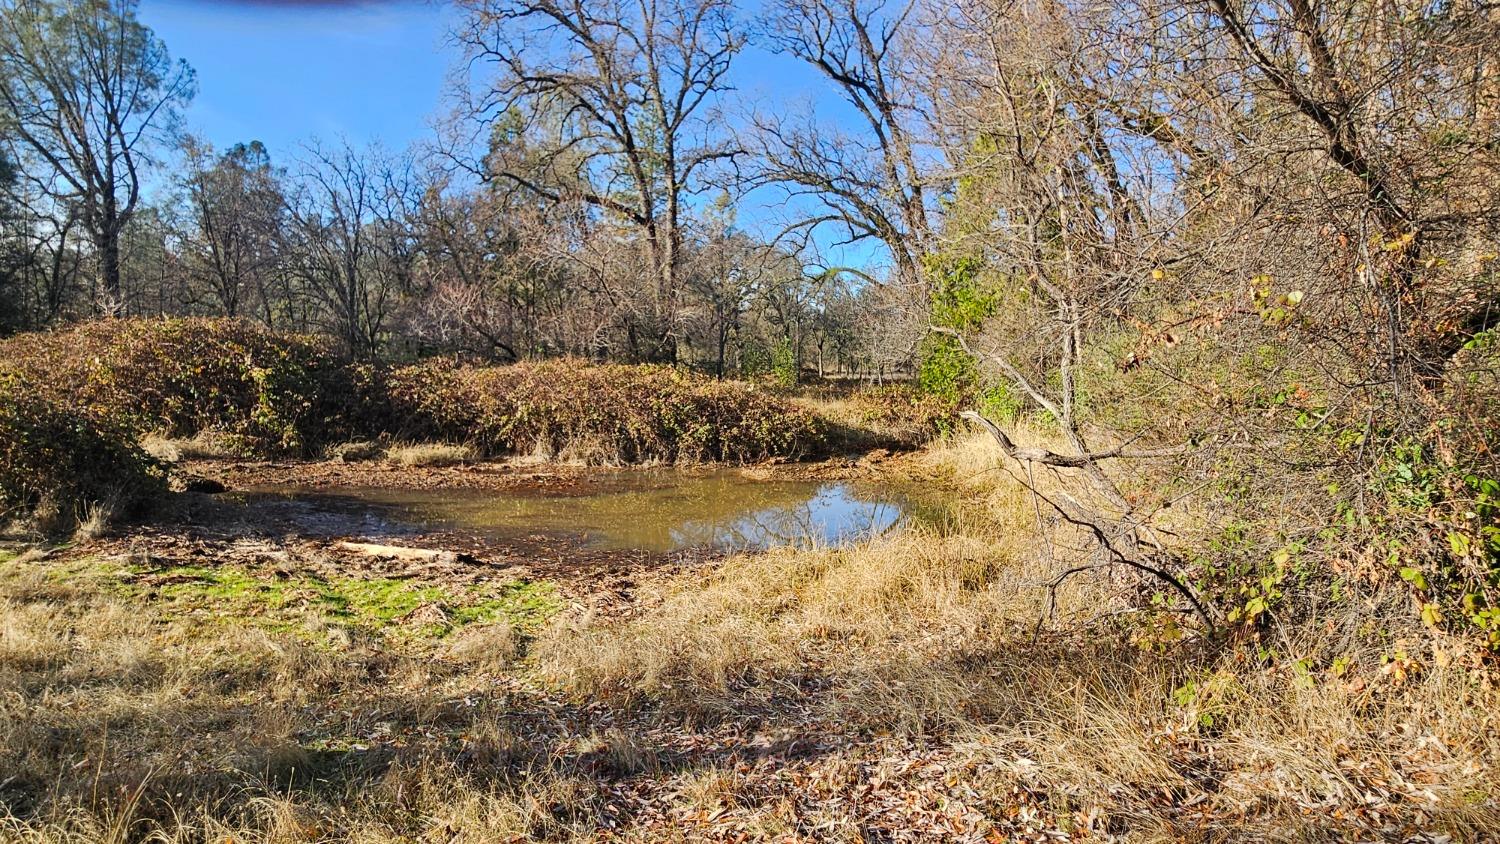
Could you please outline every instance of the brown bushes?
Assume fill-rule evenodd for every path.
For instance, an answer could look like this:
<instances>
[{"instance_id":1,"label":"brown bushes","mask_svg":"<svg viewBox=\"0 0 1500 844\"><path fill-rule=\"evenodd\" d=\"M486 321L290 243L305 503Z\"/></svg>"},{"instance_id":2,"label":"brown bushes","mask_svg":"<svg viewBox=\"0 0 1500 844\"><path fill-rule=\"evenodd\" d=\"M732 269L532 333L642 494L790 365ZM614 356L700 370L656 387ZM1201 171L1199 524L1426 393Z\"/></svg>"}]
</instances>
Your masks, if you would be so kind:
<instances>
[{"instance_id":1,"label":"brown bushes","mask_svg":"<svg viewBox=\"0 0 1500 844\"><path fill-rule=\"evenodd\" d=\"M8 519L26 515L40 505L51 505L59 517L76 517L88 505L131 508L163 489L163 476L157 464L121 431L95 425L85 418L42 397L38 388L12 374L0 374L0 518Z\"/></svg>"},{"instance_id":2,"label":"brown bushes","mask_svg":"<svg viewBox=\"0 0 1500 844\"><path fill-rule=\"evenodd\" d=\"M533 454L592 462L707 461L750 462L778 456L807 456L826 446L825 424L814 414L744 384L715 381L659 366L589 365L572 359L498 367L460 367L432 361L392 371L386 382L388 430L406 438L469 443L486 455Z\"/></svg>"},{"instance_id":3,"label":"brown bushes","mask_svg":"<svg viewBox=\"0 0 1500 844\"><path fill-rule=\"evenodd\" d=\"M0 343L1 425L0 510L30 507L52 494L70 507L104 500L112 487L133 500L159 484L159 469L133 442L151 436L181 452L193 438L253 455L300 453L355 438L444 441L486 456L524 453L591 462L708 461L744 462L814 454L827 445L826 426L816 414L743 384L719 382L662 367L592 366L573 360L499 367L461 367L433 361L388 371L351 364L318 340L279 334L234 320L181 319L100 322L51 333L23 335Z\"/></svg>"},{"instance_id":4,"label":"brown bushes","mask_svg":"<svg viewBox=\"0 0 1500 844\"><path fill-rule=\"evenodd\" d=\"M189 437L208 430L239 438L245 451L255 453L298 452L341 433L357 418L364 399L359 373L319 339L276 333L235 319L105 320L60 331L21 335L0 344L0 366L26 377L53 401L76 409L97 422L143 434L154 431L170 437Z\"/></svg>"}]
</instances>

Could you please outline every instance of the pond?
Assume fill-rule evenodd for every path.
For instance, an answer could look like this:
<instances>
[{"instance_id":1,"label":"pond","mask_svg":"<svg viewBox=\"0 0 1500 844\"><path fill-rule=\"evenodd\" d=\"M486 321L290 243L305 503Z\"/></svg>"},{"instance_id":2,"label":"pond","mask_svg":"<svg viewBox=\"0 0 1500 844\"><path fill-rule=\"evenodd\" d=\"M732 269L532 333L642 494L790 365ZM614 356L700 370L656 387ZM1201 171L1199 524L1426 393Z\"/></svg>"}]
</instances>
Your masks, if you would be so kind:
<instances>
[{"instance_id":1,"label":"pond","mask_svg":"<svg viewBox=\"0 0 1500 844\"><path fill-rule=\"evenodd\" d=\"M498 542L542 537L568 540L592 549L664 552L695 548L746 550L785 545L834 545L870 537L919 517L921 509L907 490L868 481L756 480L730 470L689 474L670 470L603 471L582 489L559 490L538 488L496 490L363 488L311 489L276 487L252 489L236 496L247 503L277 510L282 517L293 516L299 528L312 533L383 538L429 532L458 532Z\"/></svg>"}]
</instances>

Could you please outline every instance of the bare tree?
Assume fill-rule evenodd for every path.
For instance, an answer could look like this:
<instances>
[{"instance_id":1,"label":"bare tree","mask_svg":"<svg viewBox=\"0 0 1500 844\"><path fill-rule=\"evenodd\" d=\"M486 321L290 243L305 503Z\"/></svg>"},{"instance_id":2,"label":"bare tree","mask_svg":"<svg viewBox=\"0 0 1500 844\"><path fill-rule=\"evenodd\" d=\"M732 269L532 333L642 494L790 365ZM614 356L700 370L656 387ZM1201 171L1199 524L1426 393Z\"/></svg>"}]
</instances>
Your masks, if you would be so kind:
<instances>
[{"instance_id":1,"label":"bare tree","mask_svg":"<svg viewBox=\"0 0 1500 844\"><path fill-rule=\"evenodd\" d=\"M135 0L9 0L0 6L0 130L23 155L43 166L26 169L38 191L50 199L77 207L78 220L94 242L100 273L99 311L113 315L124 310L120 272L120 236L140 201L142 170L150 162L149 151L175 123L178 111L193 95L194 74L184 62L171 60L163 43L135 17Z\"/></svg>"},{"instance_id":2,"label":"bare tree","mask_svg":"<svg viewBox=\"0 0 1500 844\"><path fill-rule=\"evenodd\" d=\"M1358 256L1370 298L1383 312L1384 337L1374 337L1392 378L1434 379L1466 341L1500 323L1500 294L1484 282L1476 245L1491 240L1500 226L1494 203L1498 174L1493 131L1498 94L1495 52L1500 43L1500 18L1491 4L1396 4L1387 8L1353 0L1288 0L1284 3L1208 0L1186 8L1204 13L1207 29L1234 47L1217 65L1239 75L1244 87L1292 112L1285 119L1263 122L1252 142L1290 145L1299 141L1319 151L1336 191L1321 188L1326 217L1362 248L1374 240L1376 248Z\"/></svg>"},{"instance_id":3,"label":"bare tree","mask_svg":"<svg viewBox=\"0 0 1500 844\"><path fill-rule=\"evenodd\" d=\"M349 352L357 357L372 357L379 348L402 295L410 289L412 252L409 247L408 221L394 214L402 202L392 194L407 189L401 180L407 168L374 152L359 152L346 145L335 148L312 146L298 172L302 188L289 204L290 244L287 256L288 268L319 307L318 323L331 334L340 338Z\"/></svg>"},{"instance_id":4,"label":"bare tree","mask_svg":"<svg viewBox=\"0 0 1500 844\"><path fill-rule=\"evenodd\" d=\"M241 315L247 296L259 294L262 320L272 323L272 305L267 294L267 278L276 260L285 201L265 148L258 142L237 145L217 157L210 146L191 137L184 143L185 169L181 182L185 194L189 221L186 243L194 260L196 273L206 282L220 313L232 317Z\"/></svg>"},{"instance_id":5,"label":"bare tree","mask_svg":"<svg viewBox=\"0 0 1500 844\"><path fill-rule=\"evenodd\" d=\"M494 66L496 76L466 109L482 126L545 123L550 131L542 144L523 149L515 144L498 144L481 173L557 203L580 201L635 231L641 237L647 274L645 308L626 327L631 354L642 359L674 359L688 199L702 190L709 167L734 155L714 115L717 98L727 89L726 74L743 41L735 29L732 4L724 0L580 0L571 3L552 0L467 0L468 22L459 35L473 62ZM524 136L534 124L511 129Z\"/></svg>"},{"instance_id":6,"label":"bare tree","mask_svg":"<svg viewBox=\"0 0 1500 844\"><path fill-rule=\"evenodd\" d=\"M892 260L895 280L919 289L923 278L922 257L933 249L936 230L932 188L932 161L924 161L920 99L906 78L908 63L903 41L910 33L913 4L867 0L777 0L762 28L764 41L772 49L805 62L829 80L836 94L856 112L855 125L848 129L835 128L831 122L811 113L792 119L768 110L753 115L744 143L756 153L751 185L781 185L795 199L807 201L807 211L790 220L790 227L803 230L830 225L841 231L846 242L874 241L883 245Z\"/></svg>"}]
</instances>

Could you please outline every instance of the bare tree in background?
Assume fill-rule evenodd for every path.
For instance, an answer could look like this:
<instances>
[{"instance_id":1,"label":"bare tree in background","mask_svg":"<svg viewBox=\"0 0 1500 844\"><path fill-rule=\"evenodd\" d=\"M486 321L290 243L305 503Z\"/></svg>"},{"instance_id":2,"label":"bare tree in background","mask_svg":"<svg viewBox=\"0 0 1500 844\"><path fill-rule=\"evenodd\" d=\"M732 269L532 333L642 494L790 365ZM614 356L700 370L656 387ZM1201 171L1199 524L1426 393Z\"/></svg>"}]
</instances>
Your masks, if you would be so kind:
<instances>
[{"instance_id":1,"label":"bare tree in background","mask_svg":"<svg viewBox=\"0 0 1500 844\"><path fill-rule=\"evenodd\" d=\"M232 317L243 315L246 300L255 295L262 321L274 326L274 304L268 290L268 276L274 271L285 201L265 148L258 142L238 145L218 156L204 142L189 137L184 145L185 169L181 181L185 194L189 224L185 242L196 272L206 283L220 313Z\"/></svg>"},{"instance_id":2,"label":"bare tree in background","mask_svg":"<svg viewBox=\"0 0 1500 844\"><path fill-rule=\"evenodd\" d=\"M922 257L932 250L937 231L930 162L923 162L922 105L907 77L910 70L905 41L911 34L913 3L878 0L776 0L762 28L768 47L806 63L830 82L836 95L856 111L855 125L845 130L813 113L790 118L766 109L753 115L743 143L755 152L751 184L780 186L813 209L790 220L791 228L808 229L829 226L842 232L845 242L878 241L891 256L895 280L916 289L923 285Z\"/></svg>"},{"instance_id":3,"label":"bare tree in background","mask_svg":"<svg viewBox=\"0 0 1500 844\"><path fill-rule=\"evenodd\" d=\"M410 187L404 180L409 168L374 151L361 152L343 144L333 148L318 146L310 148L298 172L302 190L289 201L288 269L318 306L313 318L327 332L340 338L349 352L356 357L371 357L378 351L403 294L410 288L412 273L409 221L399 216L406 199L398 195Z\"/></svg>"},{"instance_id":4,"label":"bare tree in background","mask_svg":"<svg viewBox=\"0 0 1500 844\"><path fill-rule=\"evenodd\" d=\"M171 59L163 43L136 18L134 0L8 0L0 5L0 132L23 157L39 160L44 166L25 169L36 190L50 201L77 207L77 218L94 243L99 269L98 310L111 316L123 312L119 239L140 201L143 169L150 163L150 150L175 123L179 110L193 96L194 74L185 63Z\"/></svg>"},{"instance_id":5,"label":"bare tree in background","mask_svg":"<svg viewBox=\"0 0 1500 844\"><path fill-rule=\"evenodd\" d=\"M539 355L580 352L566 315L574 311L597 311L588 291L574 283L572 254L582 222L566 208L486 186L471 192L448 191L446 179L436 179L426 192L420 217L429 276L427 293L413 317L413 325L426 340L483 357L515 361Z\"/></svg>"},{"instance_id":6,"label":"bare tree in background","mask_svg":"<svg viewBox=\"0 0 1500 844\"><path fill-rule=\"evenodd\" d=\"M496 76L466 105L469 115L487 129L520 121L513 134L524 137L538 121L549 125L544 141L523 151L515 145L498 143L481 173L556 203L580 201L637 232L642 240L647 292L643 309L625 326L632 357L654 360L674 360L688 200L702 189L710 167L735 155L714 112L732 60L742 45L728 0L579 0L575 2L496 0L466 0L467 22L458 35L473 63L492 66Z\"/></svg>"}]
</instances>

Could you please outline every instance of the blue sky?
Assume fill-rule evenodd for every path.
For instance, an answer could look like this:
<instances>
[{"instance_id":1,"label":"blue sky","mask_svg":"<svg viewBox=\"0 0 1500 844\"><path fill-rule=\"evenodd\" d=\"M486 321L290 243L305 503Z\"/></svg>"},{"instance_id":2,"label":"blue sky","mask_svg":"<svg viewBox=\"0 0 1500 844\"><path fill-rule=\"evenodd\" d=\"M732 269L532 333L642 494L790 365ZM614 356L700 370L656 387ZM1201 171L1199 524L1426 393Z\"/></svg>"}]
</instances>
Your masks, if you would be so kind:
<instances>
[{"instance_id":1,"label":"blue sky","mask_svg":"<svg viewBox=\"0 0 1500 844\"><path fill-rule=\"evenodd\" d=\"M163 39L174 56L185 59L197 71L199 91L186 116L188 127L219 147L253 139L265 142L274 159L285 160L306 139L346 137L355 144L377 140L396 150L431 136L428 120L438 110L452 56L443 44L454 13L449 6L414 2L326 5L213 2L209 0L143 0L138 14Z\"/></svg>"},{"instance_id":2,"label":"blue sky","mask_svg":"<svg viewBox=\"0 0 1500 844\"><path fill-rule=\"evenodd\" d=\"M435 137L432 121L443 109L446 81L459 54L446 37L458 20L457 11L441 0L325 0L311 3L292 0L140 0L139 17L163 39L173 55L186 60L197 72L198 93L185 115L186 128L221 149L250 140L262 140L275 163L285 164L298 155L300 145L314 139L333 141L344 138L357 147L375 141L394 151ZM733 75L740 90L734 96L747 104L815 102L820 120L847 118L848 108L830 96L817 73L797 62L750 47L738 57ZM740 207L739 223L750 228L779 229L783 221L774 197L763 192ZM871 253L860 248L838 250L837 260L865 262Z\"/></svg>"},{"instance_id":3,"label":"blue sky","mask_svg":"<svg viewBox=\"0 0 1500 844\"><path fill-rule=\"evenodd\" d=\"M355 144L377 140L394 150L433 136L429 120L441 110L447 77L458 55L446 40L459 15L448 3L413 0L305 3L270 0L231 2L220 0L142 0L139 17L163 39L174 56L187 60L197 73L199 91L186 115L188 127L219 147L257 138L282 157L313 136L325 139L346 137ZM823 89L814 73L795 62L749 48L738 58L734 74L746 99L811 97Z\"/></svg>"}]
</instances>

